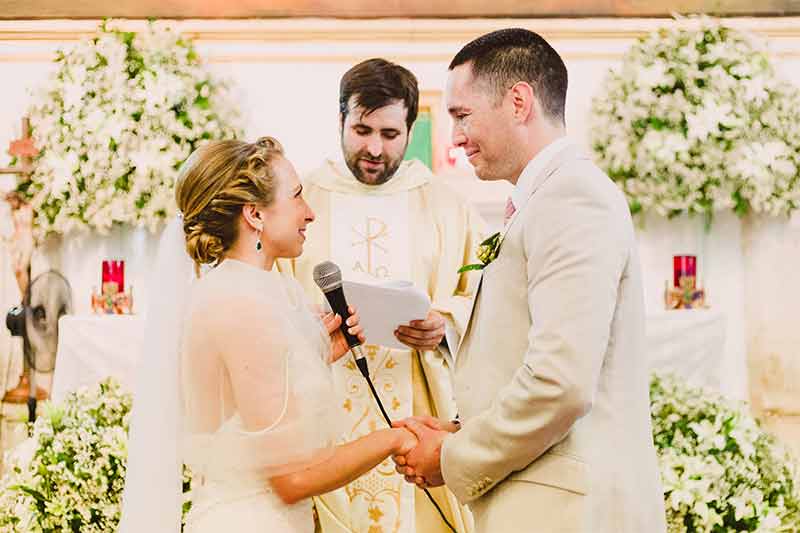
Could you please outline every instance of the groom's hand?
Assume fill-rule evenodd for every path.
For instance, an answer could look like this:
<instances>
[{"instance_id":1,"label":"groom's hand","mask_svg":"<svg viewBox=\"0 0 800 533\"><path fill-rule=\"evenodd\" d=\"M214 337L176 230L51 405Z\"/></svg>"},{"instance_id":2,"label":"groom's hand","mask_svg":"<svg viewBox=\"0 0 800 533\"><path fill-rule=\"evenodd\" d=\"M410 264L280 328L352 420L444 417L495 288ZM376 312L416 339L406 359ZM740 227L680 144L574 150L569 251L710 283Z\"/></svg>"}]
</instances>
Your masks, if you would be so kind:
<instances>
[{"instance_id":1,"label":"groom's hand","mask_svg":"<svg viewBox=\"0 0 800 533\"><path fill-rule=\"evenodd\" d=\"M440 430L452 433L459 431L460 427L453 421L448 421L426 415L416 415L418 416L413 416L406 419L393 422L393 427L405 427L406 420L414 420L434 430Z\"/></svg>"},{"instance_id":2,"label":"groom's hand","mask_svg":"<svg viewBox=\"0 0 800 533\"><path fill-rule=\"evenodd\" d=\"M413 349L422 351L435 349L443 340L445 333L445 319L441 314L431 309L425 320L416 320L412 321L407 325L398 326L395 332L395 336L399 341Z\"/></svg>"},{"instance_id":3,"label":"groom's hand","mask_svg":"<svg viewBox=\"0 0 800 533\"><path fill-rule=\"evenodd\" d=\"M397 424L411 431L419 441L418 445L406 455L393 457L397 472L405 476L406 480L421 486L428 486L435 487L445 484L441 472L440 459L442 443L449 432L441 429L435 429L416 419L410 418L402 421Z\"/></svg>"}]
</instances>

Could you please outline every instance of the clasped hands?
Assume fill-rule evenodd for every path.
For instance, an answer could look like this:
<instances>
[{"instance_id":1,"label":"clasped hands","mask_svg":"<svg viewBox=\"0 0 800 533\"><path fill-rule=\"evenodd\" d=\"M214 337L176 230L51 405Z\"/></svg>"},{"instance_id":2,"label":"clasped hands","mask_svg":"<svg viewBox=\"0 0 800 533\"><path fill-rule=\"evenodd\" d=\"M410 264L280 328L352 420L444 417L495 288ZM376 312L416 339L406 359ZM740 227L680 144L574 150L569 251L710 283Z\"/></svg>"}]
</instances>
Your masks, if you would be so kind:
<instances>
[{"instance_id":1,"label":"clasped hands","mask_svg":"<svg viewBox=\"0 0 800 533\"><path fill-rule=\"evenodd\" d=\"M407 482L415 484L421 488L442 486L444 482L441 471L440 458L443 441L450 434L458 430L458 426L451 422L446 422L430 416L416 416L394 422L392 427L403 428L412 434L416 442L406 447L403 454L394 455L393 459L396 465L396 471L403 476Z\"/></svg>"}]
</instances>

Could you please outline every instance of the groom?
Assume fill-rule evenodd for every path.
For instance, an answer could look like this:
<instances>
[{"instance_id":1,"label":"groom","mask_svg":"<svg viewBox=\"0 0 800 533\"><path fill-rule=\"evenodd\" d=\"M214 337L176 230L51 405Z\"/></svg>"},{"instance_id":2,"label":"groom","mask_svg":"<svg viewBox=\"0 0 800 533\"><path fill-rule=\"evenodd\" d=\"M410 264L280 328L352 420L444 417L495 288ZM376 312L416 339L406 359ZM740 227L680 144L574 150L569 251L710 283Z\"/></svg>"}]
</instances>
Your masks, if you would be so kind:
<instances>
[{"instance_id":1,"label":"groom","mask_svg":"<svg viewBox=\"0 0 800 533\"><path fill-rule=\"evenodd\" d=\"M484 269L472 314L455 359L455 396L462 420L459 425L421 416L401 422L419 437L420 445L406 456L395 457L398 471L420 486L447 485L462 503L470 503L478 533L515 532L657 533L665 530L663 501L650 425L647 364L644 358L643 298L633 225L625 199L609 178L565 138L564 112L568 75L562 59L541 36L523 29L506 29L487 34L466 45L450 63L445 99L453 121L453 143L463 148L481 180L507 180L514 185L498 257Z\"/></svg>"}]
</instances>

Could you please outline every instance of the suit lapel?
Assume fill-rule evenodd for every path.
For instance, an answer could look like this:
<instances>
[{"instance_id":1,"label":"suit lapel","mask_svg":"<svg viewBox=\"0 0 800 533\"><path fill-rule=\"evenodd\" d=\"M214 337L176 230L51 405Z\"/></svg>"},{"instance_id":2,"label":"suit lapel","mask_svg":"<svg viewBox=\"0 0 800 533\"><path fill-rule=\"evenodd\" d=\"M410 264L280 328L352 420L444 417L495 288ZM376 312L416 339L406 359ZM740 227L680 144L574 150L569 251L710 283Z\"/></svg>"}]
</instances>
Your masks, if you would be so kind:
<instances>
[{"instance_id":1,"label":"suit lapel","mask_svg":"<svg viewBox=\"0 0 800 533\"><path fill-rule=\"evenodd\" d=\"M560 150L536 177L533 181L529 190L525 197L524 203L520 206L515 206L515 211L501 232L501 248L499 253L502 253L502 241L522 211L529 200L535 193L564 163L572 159L584 158L580 149L570 144ZM468 321L457 348L452 355L454 362L457 358L457 355L471 330L473 314L475 307L482 285L484 270L480 270L480 277L470 308Z\"/></svg>"},{"instance_id":2,"label":"suit lapel","mask_svg":"<svg viewBox=\"0 0 800 533\"><path fill-rule=\"evenodd\" d=\"M483 270L481 270L479 280L475 290L475 294L471 300L467 323L464 332L459 341L458 347L452 354L452 358L455 363L458 353L463 345L465 340L471 329L473 313L482 284L483 278Z\"/></svg>"},{"instance_id":3,"label":"suit lapel","mask_svg":"<svg viewBox=\"0 0 800 533\"><path fill-rule=\"evenodd\" d=\"M505 238L505 236L527 204L530 199L541 186L566 162L571 159L577 159L580 154L580 150L573 145L569 144L559 151L536 177L532 182L530 188L525 196L522 205L515 206L515 211L501 233L501 238Z\"/></svg>"}]
</instances>

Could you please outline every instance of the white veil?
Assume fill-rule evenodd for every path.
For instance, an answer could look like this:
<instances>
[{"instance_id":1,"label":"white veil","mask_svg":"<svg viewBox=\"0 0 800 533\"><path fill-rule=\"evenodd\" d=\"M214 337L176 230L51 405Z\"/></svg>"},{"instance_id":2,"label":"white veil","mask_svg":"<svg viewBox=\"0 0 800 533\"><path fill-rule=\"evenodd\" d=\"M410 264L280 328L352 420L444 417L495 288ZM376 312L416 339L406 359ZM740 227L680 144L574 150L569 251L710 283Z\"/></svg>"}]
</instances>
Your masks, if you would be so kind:
<instances>
[{"instance_id":1,"label":"white veil","mask_svg":"<svg viewBox=\"0 0 800 533\"><path fill-rule=\"evenodd\" d=\"M186 252L182 218L178 216L167 225L160 240L156 260L149 285L148 308L146 314L143 348L137 374L129 435L127 471L122 501L122 512L118 533L179 533L181 528L182 488L181 426L183 409L181 392L180 357L181 341L190 287L194 276L194 265Z\"/></svg>"}]
</instances>

